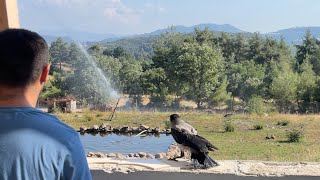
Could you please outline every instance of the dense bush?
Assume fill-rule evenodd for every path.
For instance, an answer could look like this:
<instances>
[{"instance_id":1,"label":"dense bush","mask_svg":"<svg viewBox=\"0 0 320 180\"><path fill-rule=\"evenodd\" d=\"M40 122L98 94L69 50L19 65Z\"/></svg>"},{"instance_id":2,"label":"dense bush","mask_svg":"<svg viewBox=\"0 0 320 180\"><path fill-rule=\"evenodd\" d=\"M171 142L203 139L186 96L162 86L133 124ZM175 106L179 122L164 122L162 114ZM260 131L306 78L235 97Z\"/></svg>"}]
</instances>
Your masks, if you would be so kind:
<instances>
[{"instance_id":1,"label":"dense bush","mask_svg":"<svg viewBox=\"0 0 320 180\"><path fill-rule=\"evenodd\" d=\"M253 129L254 127L254 130L262 130L263 129L263 125L261 125L257 124L259 125L254 125Z\"/></svg>"},{"instance_id":2,"label":"dense bush","mask_svg":"<svg viewBox=\"0 0 320 180\"><path fill-rule=\"evenodd\" d=\"M226 123L225 121L224 128L225 132L234 132L235 131L235 127L233 123L229 121L227 121Z\"/></svg>"},{"instance_id":3,"label":"dense bush","mask_svg":"<svg viewBox=\"0 0 320 180\"><path fill-rule=\"evenodd\" d=\"M251 114L260 114L260 115L267 112L266 102L265 104L264 101L262 97L258 96L254 96L249 100L248 105L248 112Z\"/></svg>"},{"instance_id":4,"label":"dense bush","mask_svg":"<svg viewBox=\"0 0 320 180\"><path fill-rule=\"evenodd\" d=\"M279 121L278 120L277 125L284 126L288 126L289 122L290 121L284 120L283 121Z\"/></svg>"},{"instance_id":5,"label":"dense bush","mask_svg":"<svg viewBox=\"0 0 320 180\"><path fill-rule=\"evenodd\" d=\"M304 135L302 131L300 130L294 129L292 130L287 134L288 142L298 142L296 143L300 142Z\"/></svg>"}]
</instances>

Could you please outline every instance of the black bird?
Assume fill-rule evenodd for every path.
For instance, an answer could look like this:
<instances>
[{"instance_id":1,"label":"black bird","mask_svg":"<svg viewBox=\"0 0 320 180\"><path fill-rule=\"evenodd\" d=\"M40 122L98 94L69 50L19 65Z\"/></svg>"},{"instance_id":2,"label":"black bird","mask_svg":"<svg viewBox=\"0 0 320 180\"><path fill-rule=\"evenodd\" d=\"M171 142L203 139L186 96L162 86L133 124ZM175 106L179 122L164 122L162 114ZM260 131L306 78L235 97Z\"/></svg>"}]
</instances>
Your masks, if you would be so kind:
<instances>
[{"instance_id":1,"label":"black bird","mask_svg":"<svg viewBox=\"0 0 320 180\"><path fill-rule=\"evenodd\" d=\"M198 132L189 124L180 119L180 116L177 114L173 114L170 116L171 128L171 132L173 137L178 144L181 151L188 150L190 150L191 154L191 158L194 162L196 167L210 168L211 167L218 166L219 164L208 155L209 151L219 150L218 149L218 148L209 142L209 141L202 137L198 135Z\"/></svg>"}]
</instances>

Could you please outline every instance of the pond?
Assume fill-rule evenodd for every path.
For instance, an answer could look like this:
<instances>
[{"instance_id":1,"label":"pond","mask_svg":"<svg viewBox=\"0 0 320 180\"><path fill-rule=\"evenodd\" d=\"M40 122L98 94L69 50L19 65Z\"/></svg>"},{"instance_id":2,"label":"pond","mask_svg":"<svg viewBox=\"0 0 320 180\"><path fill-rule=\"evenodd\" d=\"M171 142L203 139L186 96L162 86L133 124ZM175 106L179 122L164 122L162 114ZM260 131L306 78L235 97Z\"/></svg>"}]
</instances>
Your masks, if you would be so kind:
<instances>
[{"instance_id":1,"label":"pond","mask_svg":"<svg viewBox=\"0 0 320 180\"><path fill-rule=\"evenodd\" d=\"M141 136L131 135L132 136L127 135L110 133L111 134L80 134L80 138L84 147L86 153L91 152L115 153L125 154L142 152L154 154L162 152L167 152L168 148L174 141L171 135L162 134L154 135Z\"/></svg>"}]
</instances>

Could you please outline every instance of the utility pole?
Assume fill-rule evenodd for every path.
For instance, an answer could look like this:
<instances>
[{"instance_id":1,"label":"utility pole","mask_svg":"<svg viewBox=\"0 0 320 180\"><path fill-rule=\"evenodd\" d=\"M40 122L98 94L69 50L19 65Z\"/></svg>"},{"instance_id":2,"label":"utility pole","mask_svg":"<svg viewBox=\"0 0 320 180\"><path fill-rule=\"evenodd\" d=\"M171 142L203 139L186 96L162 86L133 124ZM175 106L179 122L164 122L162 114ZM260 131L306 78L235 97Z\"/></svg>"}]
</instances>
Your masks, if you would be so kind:
<instances>
[{"instance_id":1,"label":"utility pole","mask_svg":"<svg viewBox=\"0 0 320 180\"><path fill-rule=\"evenodd\" d=\"M18 28L20 27L18 11L18 7L17 0L0 0L0 31L10 28Z\"/></svg>"}]
</instances>

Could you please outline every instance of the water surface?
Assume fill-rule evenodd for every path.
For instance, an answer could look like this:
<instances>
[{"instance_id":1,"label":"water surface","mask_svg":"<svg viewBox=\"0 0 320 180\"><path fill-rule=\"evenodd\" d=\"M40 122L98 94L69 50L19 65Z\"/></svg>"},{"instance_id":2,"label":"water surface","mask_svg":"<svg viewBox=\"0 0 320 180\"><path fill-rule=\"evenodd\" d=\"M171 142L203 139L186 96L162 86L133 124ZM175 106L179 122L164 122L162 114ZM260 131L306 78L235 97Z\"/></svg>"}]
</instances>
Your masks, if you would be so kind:
<instances>
[{"instance_id":1,"label":"water surface","mask_svg":"<svg viewBox=\"0 0 320 180\"><path fill-rule=\"evenodd\" d=\"M171 135L160 134L158 137L150 136L138 137L134 135L130 136L118 134L108 134L102 135L98 134L94 135L90 134L79 135L84 147L86 153L91 152L115 153L120 153L125 154L141 152L149 153L154 154L161 152L167 152L168 148L174 141Z\"/></svg>"}]
</instances>

